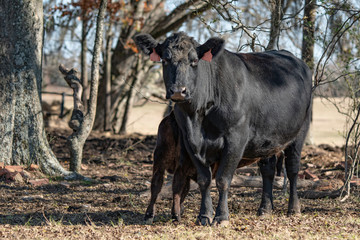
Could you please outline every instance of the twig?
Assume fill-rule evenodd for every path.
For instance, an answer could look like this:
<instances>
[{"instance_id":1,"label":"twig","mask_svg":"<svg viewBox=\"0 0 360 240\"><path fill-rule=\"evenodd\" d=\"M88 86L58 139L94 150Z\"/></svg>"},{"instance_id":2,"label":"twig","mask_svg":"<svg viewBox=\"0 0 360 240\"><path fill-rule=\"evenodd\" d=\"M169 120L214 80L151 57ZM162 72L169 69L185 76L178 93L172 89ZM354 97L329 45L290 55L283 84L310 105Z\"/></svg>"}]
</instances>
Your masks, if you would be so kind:
<instances>
[{"instance_id":1,"label":"twig","mask_svg":"<svg viewBox=\"0 0 360 240\"><path fill-rule=\"evenodd\" d=\"M126 152L132 148L145 140L145 138L144 138L142 139L141 139L135 143L126 148L127 149L122 150L122 153Z\"/></svg>"},{"instance_id":2,"label":"twig","mask_svg":"<svg viewBox=\"0 0 360 240\"><path fill-rule=\"evenodd\" d=\"M356 155L354 159L353 158L352 166L349 173L348 168L348 158L351 157L348 153L348 148L349 140L354 128L358 123L357 122L359 118L360 114L360 104L357 109L358 111L354 120L348 132L346 140L345 149L345 181L344 186L342 189L340 197L341 195L342 197L345 190L346 194L344 198L340 201L345 201L346 199L350 194L350 181L353 176L354 171L353 171L358 157ZM359 142L358 144L354 147L359 148L360 144Z\"/></svg>"}]
</instances>

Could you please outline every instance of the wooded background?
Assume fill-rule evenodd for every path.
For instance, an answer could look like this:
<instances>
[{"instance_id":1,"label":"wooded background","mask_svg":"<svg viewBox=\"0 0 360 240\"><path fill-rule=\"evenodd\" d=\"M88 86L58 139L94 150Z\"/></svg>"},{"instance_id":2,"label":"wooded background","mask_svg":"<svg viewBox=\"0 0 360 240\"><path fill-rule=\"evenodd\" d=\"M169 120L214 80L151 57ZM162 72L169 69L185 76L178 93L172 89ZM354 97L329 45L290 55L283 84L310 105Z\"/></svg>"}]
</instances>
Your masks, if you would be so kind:
<instances>
[{"instance_id":1,"label":"wooded background","mask_svg":"<svg viewBox=\"0 0 360 240\"><path fill-rule=\"evenodd\" d=\"M220 36L228 41L226 46L229 50L246 52L276 49L287 49L306 62L315 73L314 86L318 86L316 94L320 96L349 96L359 94L359 38L359 4L356 0L346 1L287 0L215 1L198 0L186 1L114 1L109 1L105 23L106 33L102 50L100 90L99 90L95 129L125 134L128 114L134 103L154 97L163 97L163 90L160 65L139 54L131 38L138 32L148 33L161 40L174 31L184 31L200 42L205 42L210 36ZM66 61L72 66L77 66L81 71L81 78L86 89L89 61L94 37L95 15L99 1L75 1L66 4L61 1L50 0L45 3L44 84L56 83L63 84L64 82L57 70L57 63ZM82 98L87 99L88 94L84 94Z\"/></svg>"}]
</instances>

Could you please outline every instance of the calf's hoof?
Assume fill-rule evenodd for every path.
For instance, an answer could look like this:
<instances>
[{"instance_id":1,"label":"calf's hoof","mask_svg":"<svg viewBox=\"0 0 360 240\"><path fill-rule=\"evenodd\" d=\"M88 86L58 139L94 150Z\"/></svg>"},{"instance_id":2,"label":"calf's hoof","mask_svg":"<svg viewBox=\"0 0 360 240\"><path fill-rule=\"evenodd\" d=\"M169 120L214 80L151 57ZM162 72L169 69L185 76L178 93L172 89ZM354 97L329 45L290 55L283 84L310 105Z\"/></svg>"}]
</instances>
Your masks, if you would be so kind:
<instances>
[{"instance_id":1,"label":"calf's hoof","mask_svg":"<svg viewBox=\"0 0 360 240\"><path fill-rule=\"evenodd\" d=\"M196 225L206 226L210 226L211 225L211 221L212 221L211 217L210 217L203 215L201 216L199 216L196 221Z\"/></svg>"},{"instance_id":2,"label":"calf's hoof","mask_svg":"<svg viewBox=\"0 0 360 240\"><path fill-rule=\"evenodd\" d=\"M181 205L180 212L181 215L183 215L185 208L183 205Z\"/></svg>"},{"instance_id":3,"label":"calf's hoof","mask_svg":"<svg viewBox=\"0 0 360 240\"><path fill-rule=\"evenodd\" d=\"M172 216L173 222L180 222L181 220L181 216L176 214L173 214Z\"/></svg>"}]
</instances>

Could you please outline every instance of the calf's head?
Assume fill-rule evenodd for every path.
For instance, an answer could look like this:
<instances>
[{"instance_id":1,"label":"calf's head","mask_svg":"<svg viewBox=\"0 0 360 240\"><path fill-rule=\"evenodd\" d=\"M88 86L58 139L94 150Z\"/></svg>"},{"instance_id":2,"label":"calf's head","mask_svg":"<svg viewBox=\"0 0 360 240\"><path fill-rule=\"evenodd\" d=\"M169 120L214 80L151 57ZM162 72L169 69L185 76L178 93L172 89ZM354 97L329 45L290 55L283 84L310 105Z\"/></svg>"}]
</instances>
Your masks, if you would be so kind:
<instances>
[{"instance_id":1,"label":"calf's head","mask_svg":"<svg viewBox=\"0 0 360 240\"><path fill-rule=\"evenodd\" d=\"M169 37L162 43L157 42L153 37L148 34L137 34L134 38L136 44L145 54L150 55L150 59L153 61L162 61L163 69L163 77L166 89L166 98L178 102L189 101L195 88L195 84L199 74L201 74L202 65L211 62L212 58L218 54L223 48L224 40L220 38L211 38L203 44L201 45L192 38L181 32L178 33L175 33Z\"/></svg>"}]
</instances>

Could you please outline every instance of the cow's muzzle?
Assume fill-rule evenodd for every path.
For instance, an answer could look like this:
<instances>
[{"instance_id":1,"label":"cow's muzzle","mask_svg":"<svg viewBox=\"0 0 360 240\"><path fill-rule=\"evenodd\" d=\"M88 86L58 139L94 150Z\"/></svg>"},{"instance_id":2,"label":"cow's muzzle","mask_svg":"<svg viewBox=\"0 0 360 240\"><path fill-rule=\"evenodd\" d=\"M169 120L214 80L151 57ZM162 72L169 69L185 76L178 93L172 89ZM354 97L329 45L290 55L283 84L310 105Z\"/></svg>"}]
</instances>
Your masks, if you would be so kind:
<instances>
[{"instance_id":1,"label":"cow's muzzle","mask_svg":"<svg viewBox=\"0 0 360 240\"><path fill-rule=\"evenodd\" d=\"M176 101L174 102L184 101L186 96L186 88L184 87L182 87L175 90L170 89L171 97L170 95L171 100Z\"/></svg>"}]
</instances>

